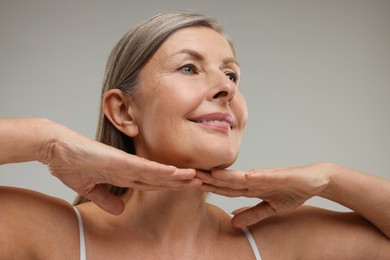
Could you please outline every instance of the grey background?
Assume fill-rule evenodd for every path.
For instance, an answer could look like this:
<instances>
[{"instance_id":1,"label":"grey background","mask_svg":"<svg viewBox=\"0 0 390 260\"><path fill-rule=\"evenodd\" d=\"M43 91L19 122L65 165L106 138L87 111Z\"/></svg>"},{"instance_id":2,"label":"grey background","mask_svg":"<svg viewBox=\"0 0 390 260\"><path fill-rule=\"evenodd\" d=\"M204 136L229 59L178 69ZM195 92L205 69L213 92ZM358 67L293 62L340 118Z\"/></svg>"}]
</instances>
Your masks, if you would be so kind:
<instances>
[{"instance_id":1,"label":"grey background","mask_svg":"<svg viewBox=\"0 0 390 260\"><path fill-rule=\"evenodd\" d=\"M232 168L245 170L255 168L304 165L315 162L329 161L390 179L390 101L390 1L367 0L289 1L146 1L85 1L0 0L0 117L45 117L63 124L93 139L97 117L99 93L106 59L115 42L135 24L151 16L164 11L195 11L217 18L237 44L242 71L240 88L247 100L250 116L239 159ZM0 184L29 188L72 201L75 194L49 173L45 166L35 162L0 166ZM256 204L258 200L241 198L231 199L210 195L209 200L228 211L242 206ZM322 199L314 198L307 203L336 210L347 210L339 205Z\"/></svg>"}]
</instances>

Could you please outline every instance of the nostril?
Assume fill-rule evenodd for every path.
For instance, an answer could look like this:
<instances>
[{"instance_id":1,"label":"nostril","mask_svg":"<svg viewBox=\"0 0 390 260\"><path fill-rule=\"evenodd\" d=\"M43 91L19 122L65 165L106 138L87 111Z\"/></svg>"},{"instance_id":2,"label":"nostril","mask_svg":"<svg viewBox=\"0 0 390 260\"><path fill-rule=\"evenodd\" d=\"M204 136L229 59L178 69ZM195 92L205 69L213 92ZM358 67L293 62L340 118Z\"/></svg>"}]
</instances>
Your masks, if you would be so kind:
<instances>
[{"instance_id":1,"label":"nostril","mask_svg":"<svg viewBox=\"0 0 390 260\"><path fill-rule=\"evenodd\" d=\"M228 92L226 91L221 91L219 92L212 97L215 99L222 98L227 96L228 94Z\"/></svg>"}]
</instances>

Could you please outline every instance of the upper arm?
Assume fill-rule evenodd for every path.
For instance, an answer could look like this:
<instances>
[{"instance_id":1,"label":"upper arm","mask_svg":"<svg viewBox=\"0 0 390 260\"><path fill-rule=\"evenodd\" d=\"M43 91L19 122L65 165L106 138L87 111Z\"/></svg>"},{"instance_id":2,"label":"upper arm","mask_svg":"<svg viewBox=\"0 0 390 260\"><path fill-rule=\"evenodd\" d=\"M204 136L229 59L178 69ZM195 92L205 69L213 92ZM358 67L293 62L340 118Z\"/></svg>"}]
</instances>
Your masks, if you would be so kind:
<instances>
[{"instance_id":1,"label":"upper arm","mask_svg":"<svg viewBox=\"0 0 390 260\"><path fill-rule=\"evenodd\" d=\"M311 256L319 255L329 255L329 257L350 258L373 259L388 259L390 252L390 239L381 232L373 225L355 212L341 213L312 209L318 212L313 214L314 222L316 226L313 230L315 233L311 239L307 239L308 246L303 252ZM316 248L321 249L316 251Z\"/></svg>"},{"instance_id":2,"label":"upper arm","mask_svg":"<svg viewBox=\"0 0 390 260\"><path fill-rule=\"evenodd\" d=\"M0 206L1 210L0 219L0 259L21 259L42 258L39 256L45 255L55 248L58 238L62 238L65 244L69 243L67 238L75 237L78 230L72 227L77 227L77 220L69 204L64 201L57 199L35 192L23 189L6 187L0 187ZM46 245L50 241L50 248Z\"/></svg>"},{"instance_id":3,"label":"upper arm","mask_svg":"<svg viewBox=\"0 0 390 260\"><path fill-rule=\"evenodd\" d=\"M300 258L307 259L387 259L390 254L390 239L383 234L374 226L366 220L354 212L342 213L304 206L290 213L272 217L258 224L253 227L253 232L261 250L265 254L269 253L271 259L276 256L286 259ZM265 233L268 235L266 239L264 237Z\"/></svg>"}]
</instances>

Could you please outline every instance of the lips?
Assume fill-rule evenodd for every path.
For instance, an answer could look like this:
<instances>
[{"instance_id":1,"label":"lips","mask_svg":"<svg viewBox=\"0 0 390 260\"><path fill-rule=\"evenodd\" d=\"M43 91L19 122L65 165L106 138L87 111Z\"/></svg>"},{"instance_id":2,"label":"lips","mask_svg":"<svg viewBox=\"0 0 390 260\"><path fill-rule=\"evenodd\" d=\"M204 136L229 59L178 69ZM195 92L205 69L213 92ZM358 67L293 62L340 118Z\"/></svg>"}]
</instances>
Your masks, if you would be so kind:
<instances>
[{"instance_id":1,"label":"lips","mask_svg":"<svg viewBox=\"0 0 390 260\"><path fill-rule=\"evenodd\" d=\"M193 122L202 124L218 126L232 129L235 125L236 124L235 119L231 114L225 113L212 113L208 114L205 114L194 118L188 119Z\"/></svg>"}]
</instances>

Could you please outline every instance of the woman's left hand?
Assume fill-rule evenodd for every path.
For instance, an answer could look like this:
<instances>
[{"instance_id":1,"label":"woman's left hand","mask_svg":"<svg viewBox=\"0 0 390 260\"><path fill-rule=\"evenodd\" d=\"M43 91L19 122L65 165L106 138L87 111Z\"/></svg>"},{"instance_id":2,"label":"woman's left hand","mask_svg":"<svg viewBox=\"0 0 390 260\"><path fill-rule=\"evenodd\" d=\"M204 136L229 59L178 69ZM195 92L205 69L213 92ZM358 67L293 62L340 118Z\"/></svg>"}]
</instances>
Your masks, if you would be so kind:
<instances>
[{"instance_id":1,"label":"woman's left hand","mask_svg":"<svg viewBox=\"0 0 390 260\"><path fill-rule=\"evenodd\" d=\"M282 213L293 210L301 205L307 200L312 197L320 194L328 185L330 177L327 173L326 163L320 163L302 167L292 167L265 169L257 169L246 172L233 170L214 170L210 173L197 171L197 177L203 181L203 185L199 188L203 191L214 193L230 197L239 197L241 196L254 198L258 198L262 200L258 205L234 212L237 215L232 219L232 224L237 227L249 226L275 214Z\"/></svg>"}]
</instances>

